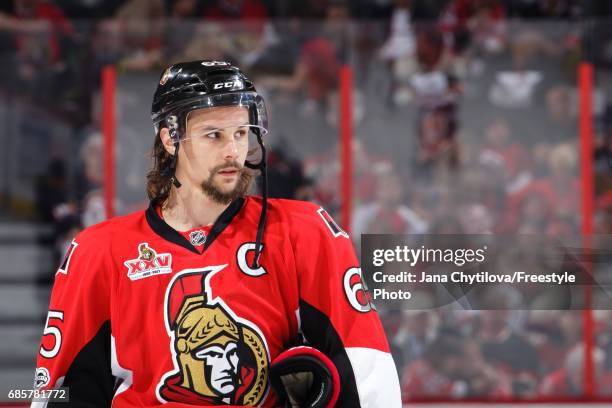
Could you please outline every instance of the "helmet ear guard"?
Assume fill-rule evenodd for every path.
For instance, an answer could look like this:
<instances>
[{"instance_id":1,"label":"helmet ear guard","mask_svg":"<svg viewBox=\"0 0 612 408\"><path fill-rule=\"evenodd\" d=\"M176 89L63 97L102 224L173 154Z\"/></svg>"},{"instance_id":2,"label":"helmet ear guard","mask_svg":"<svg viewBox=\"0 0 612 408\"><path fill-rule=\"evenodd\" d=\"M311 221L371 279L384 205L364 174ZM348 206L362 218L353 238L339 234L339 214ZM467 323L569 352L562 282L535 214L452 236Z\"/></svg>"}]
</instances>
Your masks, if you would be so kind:
<instances>
[{"instance_id":1,"label":"helmet ear guard","mask_svg":"<svg viewBox=\"0 0 612 408\"><path fill-rule=\"evenodd\" d=\"M177 140L174 143L175 151L173 155L170 163L168 167L162 172L162 176L171 178L170 180L176 188L180 188L182 185L176 177L175 173L176 171L176 166L178 159L178 155L180 144Z\"/></svg>"},{"instance_id":2,"label":"helmet ear guard","mask_svg":"<svg viewBox=\"0 0 612 408\"><path fill-rule=\"evenodd\" d=\"M161 175L170 179L171 183L177 188L181 188L181 184L175 176L176 166L178 158L178 153L180 148L179 137L179 122L177 116L172 115L164 120L164 124L160 128L159 124L155 126L157 137L159 137L162 128L167 128L175 148L174 154L173 152L169 165L161 171Z\"/></svg>"}]
</instances>

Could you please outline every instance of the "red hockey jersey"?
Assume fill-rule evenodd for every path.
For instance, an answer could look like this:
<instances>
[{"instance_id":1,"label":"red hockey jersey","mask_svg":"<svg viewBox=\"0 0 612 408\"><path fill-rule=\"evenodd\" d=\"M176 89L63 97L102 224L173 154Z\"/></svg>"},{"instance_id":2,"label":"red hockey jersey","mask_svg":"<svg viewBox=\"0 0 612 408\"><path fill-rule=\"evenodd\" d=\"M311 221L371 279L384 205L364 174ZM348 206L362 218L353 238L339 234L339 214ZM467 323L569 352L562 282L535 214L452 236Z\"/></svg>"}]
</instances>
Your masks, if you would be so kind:
<instances>
[{"instance_id":1,"label":"red hockey jersey","mask_svg":"<svg viewBox=\"0 0 612 408\"><path fill-rule=\"evenodd\" d=\"M364 291L359 265L348 236L322 208L309 203L287 200L270 199L262 255L257 269L252 267L261 202L259 198L247 197L233 201L212 227L181 233L167 225L156 208L113 219L89 228L77 236L56 275L49 310L38 357L35 383L40 388L69 387L70 403L80 406L149 407L159 406L178 407L201 405L274 406L276 400L267 380L270 361L302 337L329 356L338 367L341 379L340 407L401 407L398 376L380 322Z\"/></svg>"}]
</instances>

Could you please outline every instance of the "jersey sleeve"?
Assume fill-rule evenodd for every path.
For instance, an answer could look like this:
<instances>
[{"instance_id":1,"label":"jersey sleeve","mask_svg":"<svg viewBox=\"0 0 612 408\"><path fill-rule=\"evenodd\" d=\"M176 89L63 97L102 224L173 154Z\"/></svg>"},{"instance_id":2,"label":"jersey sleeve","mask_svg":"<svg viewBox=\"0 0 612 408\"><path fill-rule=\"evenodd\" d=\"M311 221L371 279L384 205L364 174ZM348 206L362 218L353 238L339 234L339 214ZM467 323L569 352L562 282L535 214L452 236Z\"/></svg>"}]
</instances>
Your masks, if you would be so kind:
<instances>
[{"instance_id":1,"label":"jersey sleeve","mask_svg":"<svg viewBox=\"0 0 612 408\"><path fill-rule=\"evenodd\" d=\"M293 242L299 289L299 323L301 332L309 343L323 352L335 363L339 370L341 385L338 407L401 407L401 398L398 376L379 317L370 303L363 284L358 260L349 237L322 208L311 206L298 216L292 216L295 227Z\"/></svg>"},{"instance_id":2,"label":"jersey sleeve","mask_svg":"<svg viewBox=\"0 0 612 408\"><path fill-rule=\"evenodd\" d=\"M111 371L110 356L111 340L110 317L110 257L104 247L110 243L87 230L75 238L55 276L48 312L38 353L34 384L36 388L49 389L68 386L69 404L57 402L57 406L74 406L85 407L110 406L114 381ZM52 402L47 403L33 402L32 407L55 406Z\"/></svg>"}]
</instances>

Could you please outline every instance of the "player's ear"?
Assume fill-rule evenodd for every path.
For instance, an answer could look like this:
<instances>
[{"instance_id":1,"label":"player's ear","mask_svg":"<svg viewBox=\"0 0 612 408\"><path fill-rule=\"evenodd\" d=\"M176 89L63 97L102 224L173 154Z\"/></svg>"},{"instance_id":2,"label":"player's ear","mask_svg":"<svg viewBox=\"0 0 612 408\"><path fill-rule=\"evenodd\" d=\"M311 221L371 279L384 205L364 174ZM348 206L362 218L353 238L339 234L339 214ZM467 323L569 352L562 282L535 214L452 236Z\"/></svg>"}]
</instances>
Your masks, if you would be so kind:
<instances>
[{"instance_id":1,"label":"player's ear","mask_svg":"<svg viewBox=\"0 0 612 408\"><path fill-rule=\"evenodd\" d=\"M160 129L159 136L163 145L165 149L170 155L174 155L175 151L175 149L174 142L170 136L170 134L168 128L164 127Z\"/></svg>"}]
</instances>

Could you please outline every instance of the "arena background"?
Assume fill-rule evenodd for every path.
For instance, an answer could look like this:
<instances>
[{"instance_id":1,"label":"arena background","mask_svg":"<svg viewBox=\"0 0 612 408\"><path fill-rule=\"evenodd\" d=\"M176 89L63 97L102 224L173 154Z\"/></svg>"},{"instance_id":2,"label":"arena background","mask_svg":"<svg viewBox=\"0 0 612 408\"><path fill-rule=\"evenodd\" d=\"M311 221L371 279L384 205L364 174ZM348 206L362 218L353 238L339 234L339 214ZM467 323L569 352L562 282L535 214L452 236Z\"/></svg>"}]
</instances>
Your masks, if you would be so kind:
<instances>
[{"instance_id":1,"label":"arena background","mask_svg":"<svg viewBox=\"0 0 612 408\"><path fill-rule=\"evenodd\" d=\"M612 229L612 112L610 103L612 52L611 5L603 1L541 0L301 0L176 0L13 0L0 3L0 245L0 400L9 403L8 389L31 388L35 359L44 324L52 279L65 249L77 231L111 216L140 209L146 204L144 177L154 136L149 117L151 98L162 68L175 61L207 58L231 61L245 69L267 101L270 115L270 195L320 202L352 235L357 249L361 233L537 234L554 238L575 234L609 234ZM612 406L612 316L608 310L554 311L394 310L378 305L400 376L404 401L409 406L508 406L540 402L550 406L598 404ZM610 269L593 271L605 280Z\"/></svg>"}]
</instances>

